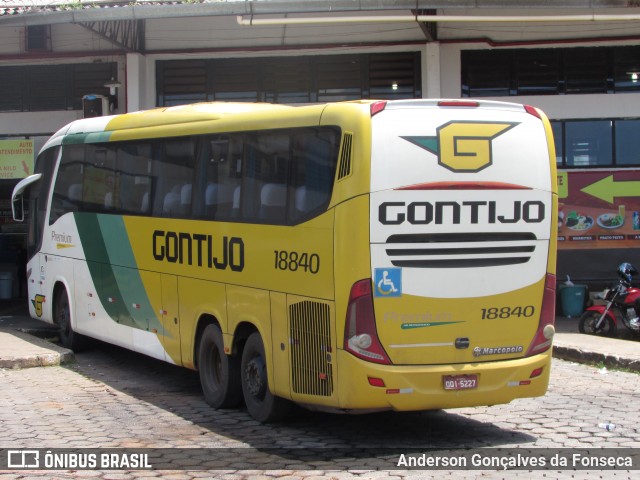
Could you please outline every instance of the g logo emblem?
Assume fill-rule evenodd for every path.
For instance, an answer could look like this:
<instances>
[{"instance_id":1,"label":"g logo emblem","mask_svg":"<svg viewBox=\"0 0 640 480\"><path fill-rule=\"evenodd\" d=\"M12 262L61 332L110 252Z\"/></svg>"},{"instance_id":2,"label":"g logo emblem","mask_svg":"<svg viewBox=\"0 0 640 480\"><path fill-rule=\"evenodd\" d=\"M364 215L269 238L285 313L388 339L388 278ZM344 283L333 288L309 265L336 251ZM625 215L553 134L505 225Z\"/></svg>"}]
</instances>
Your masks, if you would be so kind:
<instances>
[{"instance_id":1,"label":"g logo emblem","mask_svg":"<svg viewBox=\"0 0 640 480\"><path fill-rule=\"evenodd\" d=\"M406 140L437 155L439 164L448 169L455 172L477 172L492 164L492 140L519 124L514 122L491 122L451 121L437 128L437 137L401 137Z\"/></svg>"},{"instance_id":2,"label":"g logo emblem","mask_svg":"<svg viewBox=\"0 0 640 480\"><path fill-rule=\"evenodd\" d=\"M42 308L42 304L45 300L45 296L38 294L36 294L32 303L34 307L36 315L41 318L43 313Z\"/></svg>"}]
</instances>

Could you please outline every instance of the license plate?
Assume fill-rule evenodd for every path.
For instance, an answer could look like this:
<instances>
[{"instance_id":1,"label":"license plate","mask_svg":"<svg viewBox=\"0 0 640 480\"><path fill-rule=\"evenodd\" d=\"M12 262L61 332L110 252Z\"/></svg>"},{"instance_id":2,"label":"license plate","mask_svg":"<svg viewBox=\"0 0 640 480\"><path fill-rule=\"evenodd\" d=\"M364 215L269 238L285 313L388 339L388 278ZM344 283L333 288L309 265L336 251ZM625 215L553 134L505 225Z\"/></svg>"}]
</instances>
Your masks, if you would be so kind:
<instances>
[{"instance_id":1,"label":"license plate","mask_svg":"<svg viewBox=\"0 0 640 480\"><path fill-rule=\"evenodd\" d=\"M454 390L473 389L477 388L478 384L478 375L458 375L454 376L443 376L444 390Z\"/></svg>"}]
</instances>

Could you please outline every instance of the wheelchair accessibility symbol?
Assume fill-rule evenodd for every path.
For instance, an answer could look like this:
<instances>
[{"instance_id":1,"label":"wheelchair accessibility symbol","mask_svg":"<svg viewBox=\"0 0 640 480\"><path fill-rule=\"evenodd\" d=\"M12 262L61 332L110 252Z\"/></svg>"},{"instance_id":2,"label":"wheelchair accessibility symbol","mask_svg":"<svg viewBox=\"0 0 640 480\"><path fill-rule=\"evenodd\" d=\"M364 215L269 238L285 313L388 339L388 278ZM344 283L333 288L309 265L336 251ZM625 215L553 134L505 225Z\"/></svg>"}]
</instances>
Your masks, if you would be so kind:
<instances>
[{"instance_id":1,"label":"wheelchair accessibility symbol","mask_svg":"<svg viewBox=\"0 0 640 480\"><path fill-rule=\"evenodd\" d=\"M374 273L374 281L375 285L374 292L374 296L385 297L400 297L402 294L402 269L398 268L377 268Z\"/></svg>"}]
</instances>

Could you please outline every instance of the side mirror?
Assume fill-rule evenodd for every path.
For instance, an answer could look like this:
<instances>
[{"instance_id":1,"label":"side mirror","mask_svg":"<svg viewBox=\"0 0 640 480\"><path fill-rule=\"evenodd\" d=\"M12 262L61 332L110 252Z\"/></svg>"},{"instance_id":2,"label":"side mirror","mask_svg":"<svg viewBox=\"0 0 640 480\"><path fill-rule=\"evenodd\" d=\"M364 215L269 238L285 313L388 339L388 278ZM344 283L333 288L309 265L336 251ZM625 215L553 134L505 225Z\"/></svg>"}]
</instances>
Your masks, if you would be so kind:
<instances>
[{"instance_id":1,"label":"side mirror","mask_svg":"<svg viewBox=\"0 0 640 480\"><path fill-rule=\"evenodd\" d=\"M41 179L43 173L37 173L21 180L14 188L12 195L12 212L14 221L19 222L23 222L25 213L24 211L23 194L27 187L28 187Z\"/></svg>"},{"instance_id":2,"label":"side mirror","mask_svg":"<svg viewBox=\"0 0 640 480\"><path fill-rule=\"evenodd\" d=\"M24 222L24 208L23 195L21 194L12 198L12 210L13 220L17 222Z\"/></svg>"}]
</instances>

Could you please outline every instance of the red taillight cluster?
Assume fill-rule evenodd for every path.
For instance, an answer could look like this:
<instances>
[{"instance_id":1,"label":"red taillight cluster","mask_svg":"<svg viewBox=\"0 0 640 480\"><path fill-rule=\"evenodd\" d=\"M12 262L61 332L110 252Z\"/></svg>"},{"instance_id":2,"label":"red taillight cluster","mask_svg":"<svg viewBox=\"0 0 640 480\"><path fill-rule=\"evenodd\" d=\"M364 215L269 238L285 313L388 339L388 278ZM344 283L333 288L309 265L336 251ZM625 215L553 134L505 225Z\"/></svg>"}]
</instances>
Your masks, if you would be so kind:
<instances>
[{"instance_id":1,"label":"red taillight cluster","mask_svg":"<svg viewBox=\"0 0 640 480\"><path fill-rule=\"evenodd\" d=\"M456 100L440 100L437 105L440 107L469 107L473 108L481 106L478 101Z\"/></svg>"},{"instance_id":2,"label":"red taillight cluster","mask_svg":"<svg viewBox=\"0 0 640 480\"><path fill-rule=\"evenodd\" d=\"M553 337L555 334L554 322L555 322L556 286L556 277L552 274L547 274L545 282L541 313L538 328L533 341L529 347L526 356L529 356L541 353L547 350L551 347Z\"/></svg>"},{"instance_id":3,"label":"red taillight cluster","mask_svg":"<svg viewBox=\"0 0 640 480\"><path fill-rule=\"evenodd\" d=\"M387 101L376 101L370 105L370 113L371 117L384 110L387 104Z\"/></svg>"},{"instance_id":4,"label":"red taillight cluster","mask_svg":"<svg viewBox=\"0 0 640 480\"><path fill-rule=\"evenodd\" d=\"M351 288L345 326L344 343L344 349L361 359L382 364L392 364L380 342L376 330L371 283L371 279L365 279L355 283Z\"/></svg>"},{"instance_id":5,"label":"red taillight cluster","mask_svg":"<svg viewBox=\"0 0 640 480\"><path fill-rule=\"evenodd\" d=\"M538 118L541 118L541 116L539 112L536 108L529 105L525 105L524 107L526 112Z\"/></svg>"}]
</instances>

